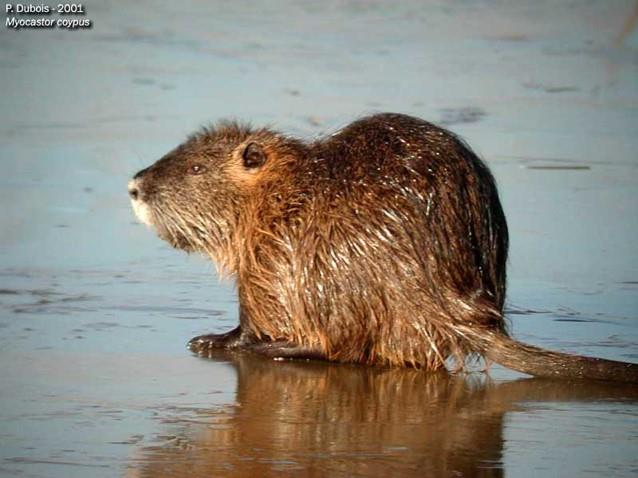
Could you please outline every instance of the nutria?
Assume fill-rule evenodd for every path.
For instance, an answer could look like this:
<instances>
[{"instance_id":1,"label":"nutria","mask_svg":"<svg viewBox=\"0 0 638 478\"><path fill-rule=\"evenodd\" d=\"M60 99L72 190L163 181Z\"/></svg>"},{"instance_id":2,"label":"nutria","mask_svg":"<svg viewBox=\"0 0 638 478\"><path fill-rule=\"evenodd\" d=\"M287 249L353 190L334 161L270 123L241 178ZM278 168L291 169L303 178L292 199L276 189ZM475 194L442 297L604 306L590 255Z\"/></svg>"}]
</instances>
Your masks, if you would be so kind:
<instances>
[{"instance_id":1,"label":"nutria","mask_svg":"<svg viewBox=\"0 0 638 478\"><path fill-rule=\"evenodd\" d=\"M462 368L468 357L482 357L518 371L537 376L599 379L638 382L638 365L551 352L510 339L503 316L509 232L493 177L485 164L456 135L423 120L399 114L380 114L358 120L330 136L308 143L265 128L256 129L234 122L222 122L193 135L150 167L138 172L128 186L135 214L175 248L209 254L223 274L236 276L239 298L239 327L227 333L199 336L189 342L190 349L204 355L212 348L244 349L279 358L313 358L333 361L418 367L430 371L443 369L450 360Z\"/></svg>"}]
</instances>

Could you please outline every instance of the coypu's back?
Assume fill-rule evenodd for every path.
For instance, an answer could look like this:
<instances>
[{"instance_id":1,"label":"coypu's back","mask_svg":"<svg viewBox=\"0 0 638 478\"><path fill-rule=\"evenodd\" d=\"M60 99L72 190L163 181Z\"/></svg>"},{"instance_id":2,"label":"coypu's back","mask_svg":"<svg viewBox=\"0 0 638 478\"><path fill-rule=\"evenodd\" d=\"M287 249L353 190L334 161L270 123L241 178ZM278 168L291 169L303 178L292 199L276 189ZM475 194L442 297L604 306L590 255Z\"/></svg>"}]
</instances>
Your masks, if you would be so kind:
<instances>
[{"instance_id":1,"label":"coypu's back","mask_svg":"<svg viewBox=\"0 0 638 478\"><path fill-rule=\"evenodd\" d=\"M205 354L212 348L242 348L279 357L311 357L336 361L416 367L432 371L444 368L451 357L462 367L468 356L484 356L519 371L536 375L638 381L638 366L545 351L510 340L503 319L509 234L494 180L485 164L456 136L423 120L399 114L381 114L358 120L331 136L308 144L267 129L254 129L228 122L202 131L135 177L128 189L138 216L178 249L205 252L237 278L240 308L240 326L231 332L197 337L189 343L194 351Z\"/></svg>"}]
</instances>

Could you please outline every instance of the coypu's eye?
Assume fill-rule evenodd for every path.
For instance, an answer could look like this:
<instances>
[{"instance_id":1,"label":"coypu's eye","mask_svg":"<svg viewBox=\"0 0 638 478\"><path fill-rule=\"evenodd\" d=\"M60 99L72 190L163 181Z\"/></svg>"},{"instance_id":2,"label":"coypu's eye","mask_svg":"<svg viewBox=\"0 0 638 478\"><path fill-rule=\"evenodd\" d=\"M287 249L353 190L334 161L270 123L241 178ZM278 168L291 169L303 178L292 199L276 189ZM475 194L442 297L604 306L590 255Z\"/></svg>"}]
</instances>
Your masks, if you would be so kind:
<instances>
[{"instance_id":1,"label":"coypu's eye","mask_svg":"<svg viewBox=\"0 0 638 478\"><path fill-rule=\"evenodd\" d=\"M191 166L190 166L188 170L188 173L192 175L198 175L203 173L206 171L206 167L202 165L196 164Z\"/></svg>"},{"instance_id":2,"label":"coypu's eye","mask_svg":"<svg viewBox=\"0 0 638 478\"><path fill-rule=\"evenodd\" d=\"M255 168L263 165L266 160L266 155L263 149L259 144L255 143L249 143L244 150L242 154L244 166L248 168Z\"/></svg>"}]
</instances>

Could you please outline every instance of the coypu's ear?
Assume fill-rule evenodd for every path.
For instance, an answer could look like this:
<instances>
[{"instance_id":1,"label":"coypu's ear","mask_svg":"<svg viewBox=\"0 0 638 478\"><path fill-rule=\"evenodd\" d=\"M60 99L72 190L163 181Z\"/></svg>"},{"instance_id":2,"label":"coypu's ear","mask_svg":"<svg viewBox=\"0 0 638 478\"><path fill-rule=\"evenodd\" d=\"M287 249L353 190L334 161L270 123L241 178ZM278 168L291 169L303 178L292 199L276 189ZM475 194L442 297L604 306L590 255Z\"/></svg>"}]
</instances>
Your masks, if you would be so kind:
<instances>
[{"instance_id":1,"label":"coypu's ear","mask_svg":"<svg viewBox=\"0 0 638 478\"><path fill-rule=\"evenodd\" d=\"M242 153L243 163L246 168L256 168L261 166L265 163L266 159L266 154L261 145L254 142L250 142L245 148Z\"/></svg>"}]
</instances>

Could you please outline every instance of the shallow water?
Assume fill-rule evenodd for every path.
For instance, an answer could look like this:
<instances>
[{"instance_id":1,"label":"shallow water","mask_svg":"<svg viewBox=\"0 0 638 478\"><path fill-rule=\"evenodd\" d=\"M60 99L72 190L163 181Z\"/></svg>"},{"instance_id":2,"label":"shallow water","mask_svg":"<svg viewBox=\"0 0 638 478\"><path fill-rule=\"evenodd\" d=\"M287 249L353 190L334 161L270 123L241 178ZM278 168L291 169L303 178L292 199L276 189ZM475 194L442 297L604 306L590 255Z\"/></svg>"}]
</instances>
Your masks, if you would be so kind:
<instances>
[{"instance_id":1,"label":"shallow water","mask_svg":"<svg viewBox=\"0 0 638 478\"><path fill-rule=\"evenodd\" d=\"M193 334L231 329L238 319L233 284L219 282L206 260L174 251L133 220L125 186L130 174L151 163L201 124L227 115L268 124L306 138L332 131L364 113L390 110L412 114L438 122L461 134L489 164L499 184L512 238L507 309L514 335L527 342L558 350L638 362L638 136L638 38L632 24L633 2L517 2L387 3L349 1L292 3L279 0L256 4L140 2L92 2L84 5L94 26L90 31L0 31L0 141L0 202L0 476L33 477L190 476L635 476L638 472L638 401L634 387L536 381L495 366L489 376L429 377L417 372L312 363L271 362L235 354L199 360L184 349Z\"/></svg>"}]
</instances>

